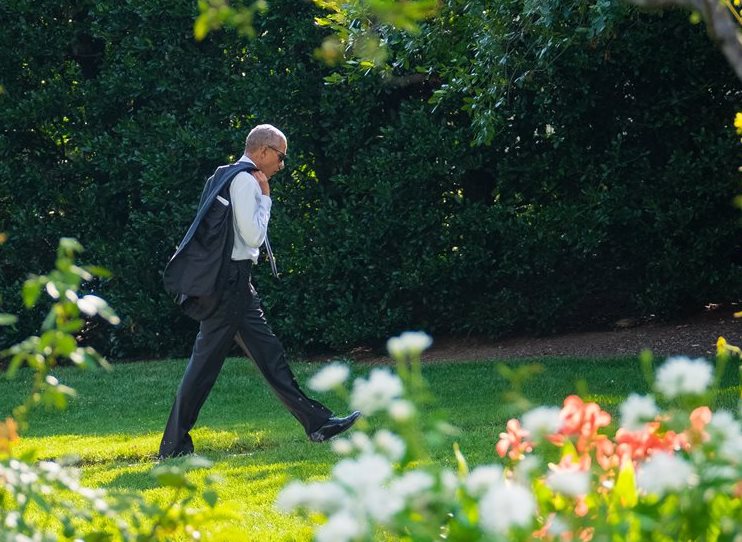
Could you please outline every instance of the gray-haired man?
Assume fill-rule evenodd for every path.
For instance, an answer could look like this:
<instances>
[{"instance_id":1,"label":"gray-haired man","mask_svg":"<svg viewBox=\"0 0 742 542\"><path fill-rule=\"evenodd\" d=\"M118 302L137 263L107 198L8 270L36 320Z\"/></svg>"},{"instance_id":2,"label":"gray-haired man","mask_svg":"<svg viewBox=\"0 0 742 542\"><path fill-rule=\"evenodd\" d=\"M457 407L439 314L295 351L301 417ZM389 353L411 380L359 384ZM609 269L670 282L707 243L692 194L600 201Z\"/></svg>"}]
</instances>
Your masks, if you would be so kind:
<instances>
[{"instance_id":1,"label":"gray-haired man","mask_svg":"<svg viewBox=\"0 0 742 542\"><path fill-rule=\"evenodd\" d=\"M265 243L271 260L267 231L272 202L269 182L272 176L284 168L287 150L286 136L275 127L265 124L254 127L246 138L244 154L237 163L219 168L207 183L196 218L165 272L165 285L177 293L185 306L198 307L188 313L200 320L200 327L187 368L180 385L160 444L159 457L164 458L193 453L194 447L189 432L195 424L199 412L216 380L234 340L254 361L278 397L302 425L310 440L317 442L326 440L348 429L360 415L358 411L338 419L322 404L307 397L299 387L287 362L284 349L266 322L259 298L251 283L251 270L258 260L260 246ZM223 249L218 247L217 239L228 239Z\"/></svg>"}]
</instances>

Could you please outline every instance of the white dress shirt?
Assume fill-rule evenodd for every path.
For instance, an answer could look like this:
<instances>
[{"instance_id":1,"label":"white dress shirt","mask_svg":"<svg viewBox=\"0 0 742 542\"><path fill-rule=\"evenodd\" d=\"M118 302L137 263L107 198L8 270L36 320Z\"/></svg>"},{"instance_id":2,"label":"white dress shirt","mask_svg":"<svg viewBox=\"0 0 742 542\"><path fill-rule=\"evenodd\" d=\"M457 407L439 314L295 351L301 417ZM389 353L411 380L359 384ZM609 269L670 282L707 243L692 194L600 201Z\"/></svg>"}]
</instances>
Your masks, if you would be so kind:
<instances>
[{"instance_id":1,"label":"white dress shirt","mask_svg":"<svg viewBox=\"0 0 742 542\"><path fill-rule=\"evenodd\" d=\"M234 179L230 187L230 194L233 210L234 243L231 258L235 260L244 260L249 259L256 263L259 255L259 247L265 242L272 203L271 198L262 194L258 181L254 176L246 172L240 172ZM252 162L247 156L243 155L239 162Z\"/></svg>"}]
</instances>

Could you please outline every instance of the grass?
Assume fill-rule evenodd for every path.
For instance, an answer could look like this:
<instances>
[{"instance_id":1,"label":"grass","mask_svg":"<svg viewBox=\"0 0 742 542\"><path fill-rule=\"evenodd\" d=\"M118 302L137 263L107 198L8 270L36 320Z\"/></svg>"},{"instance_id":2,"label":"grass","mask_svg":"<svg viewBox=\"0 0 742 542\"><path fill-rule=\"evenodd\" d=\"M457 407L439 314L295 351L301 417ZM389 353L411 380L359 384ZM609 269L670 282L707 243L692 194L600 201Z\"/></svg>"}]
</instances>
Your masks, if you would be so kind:
<instances>
[{"instance_id":1,"label":"grass","mask_svg":"<svg viewBox=\"0 0 742 542\"><path fill-rule=\"evenodd\" d=\"M213 468L192 473L193 480L200 483L207 474L219 474L224 480L218 487L221 506L236 513L232 522L244 533L244 540L309 540L310 525L299 517L281 515L272 506L279 491L291 478L318 479L326 476L335 460L329 446L309 443L301 428L276 399L252 364L243 359L229 358L192 434L198 452L215 462ZM88 486L141 492L154 499L166 500L170 491L158 488L148 473L155 464L154 457L176 388L185 369L185 360L115 364L113 372L85 372L63 367L54 372L60 381L76 389L78 395L64 412L36 411L17 448L21 451L35 449L41 458L57 458L68 455L79 456L84 482ZM463 431L457 439L471 466L494 461L494 445L508 418L514 415L503 396L511 387L498 371L494 362L441 363L425 366L424 373L447 419ZM545 370L525 384L522 391L535 404L560 405L566 395L577 392L581 380L586 381L589 397L614 414L622 399L631 391L648 391L636 358L584 360L564 358L538 360ZM13 381L0 380L0 420L25 398L30 385L30 373L24 371ZM737 368L729 366L725 372L718 407L736 408L739 391ZM304 384L320 365L297 363L292 365L300 383ZM434 452L437 461L453 466L452 441ZM337 413L348 411L338 398L315 395ZM371 369L366 365L352 364L352 376L361 376Z\"/></svg>"}]
</instances>

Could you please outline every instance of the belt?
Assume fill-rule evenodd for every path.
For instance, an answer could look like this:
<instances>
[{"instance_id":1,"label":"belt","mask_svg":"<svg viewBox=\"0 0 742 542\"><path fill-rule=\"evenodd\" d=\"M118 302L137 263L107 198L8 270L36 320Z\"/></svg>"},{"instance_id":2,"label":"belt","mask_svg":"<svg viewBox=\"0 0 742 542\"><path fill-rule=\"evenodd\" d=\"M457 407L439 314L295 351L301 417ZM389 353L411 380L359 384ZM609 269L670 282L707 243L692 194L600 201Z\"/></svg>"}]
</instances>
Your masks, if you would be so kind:
<instances>
[{"instance_id":1,"label":"belt","mask_svg":"<svg viewBox=\"0 0 742 542\"><path fill-rule=\"evenodd\" d=\"M233 259L229 261L231 264L240 265L246 265L250 267L255 264L254 263L251 259L235 260Z\"/></svg>"}]
</instances>

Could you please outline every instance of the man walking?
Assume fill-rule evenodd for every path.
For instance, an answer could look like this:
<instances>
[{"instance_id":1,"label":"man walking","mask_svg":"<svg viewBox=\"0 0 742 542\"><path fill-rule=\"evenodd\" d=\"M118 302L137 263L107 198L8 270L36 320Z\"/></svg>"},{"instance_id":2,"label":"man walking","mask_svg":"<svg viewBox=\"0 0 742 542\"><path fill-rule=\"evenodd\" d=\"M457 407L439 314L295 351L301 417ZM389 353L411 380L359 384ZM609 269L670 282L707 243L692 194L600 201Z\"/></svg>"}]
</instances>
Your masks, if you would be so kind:
<instances>
[{"instance_id":1,"label":"man walking","mask_svg":"<svg viewBox=\"0 0 742 542\"><path fill-rule=\"evenodd\" d=\"M244 155L234 164L220 167L207 182L195 219L164 273L166 288L176 293L185 312L201 322L189 362L176 396L159 449L159 457L164 458L194 453L194 446L189 432L196 422L199 412L216 380L233 340L252 358L277 396L302 425L310 440L320 443L350 428L360 415L357 411L345 417L337 418L322 404L307 397L299 387L287 363L284 349L266 322L259 298L251 283L251 270L258 260L260 246L264 244L274 275L278 275L266 232L272 204L269 181L273 175L283 169L286 158L287 142L285 135L275 127L265 124L252 129L246 139Z\"/></svg>"}]
</instances>

